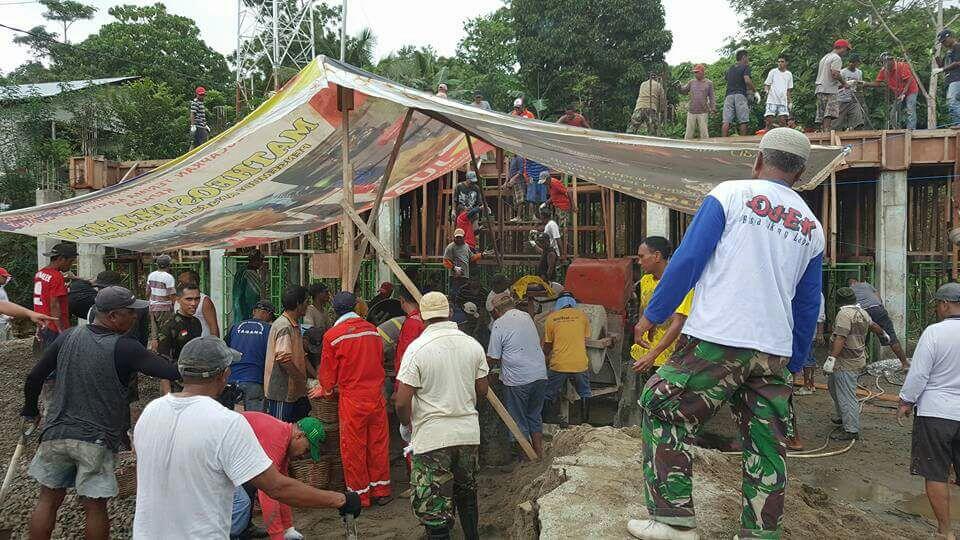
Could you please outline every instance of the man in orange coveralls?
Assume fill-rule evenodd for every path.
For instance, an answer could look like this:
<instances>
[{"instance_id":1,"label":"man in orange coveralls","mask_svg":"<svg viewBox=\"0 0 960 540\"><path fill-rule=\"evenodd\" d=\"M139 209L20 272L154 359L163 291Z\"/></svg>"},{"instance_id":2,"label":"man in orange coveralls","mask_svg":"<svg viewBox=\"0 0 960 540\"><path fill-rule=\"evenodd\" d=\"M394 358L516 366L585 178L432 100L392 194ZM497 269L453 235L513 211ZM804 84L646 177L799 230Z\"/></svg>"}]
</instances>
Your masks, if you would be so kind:
<instances>
[{"instance_id":1,"label":"man in orange coveralls","mask_svg":"<svg viewBox=\"0 0 960 540\"><path fill-rule=\"evenodd\" d=\"M375 326L361 318L356 312L357 298L353 293L343 291L334 296L332 304L338 318L333 327L324 333L317 387L311 393L312 398L332 394L335 388L339 395L339 417L340 445L346 488L360 496L362 505L367 508L373 500L382 506L392 501L389 462L389 440L385 398L382 392L385 375L383 364L383 342Z\"/></svg>"},{"instance_id":2,"label":"man in orange coveralls","mask_svg":"<svg viewBox=\"0 0 960 540\"><path fill-rule=\"evenodd\" d=\"M320 445L325 437L321 421L312 417L307 417L294 424L281 421L265 413L247 411L242 414L250 425L262 448L278 470L283 474L288 474L288 467L291 460L303 456L309 451L311 458L315 461L320 460ZM292 511L290 507L275 500L260 491L258 494L265 526L271 540L301 540L305 537L293 527Z\"/></svg>"}]
</instances>

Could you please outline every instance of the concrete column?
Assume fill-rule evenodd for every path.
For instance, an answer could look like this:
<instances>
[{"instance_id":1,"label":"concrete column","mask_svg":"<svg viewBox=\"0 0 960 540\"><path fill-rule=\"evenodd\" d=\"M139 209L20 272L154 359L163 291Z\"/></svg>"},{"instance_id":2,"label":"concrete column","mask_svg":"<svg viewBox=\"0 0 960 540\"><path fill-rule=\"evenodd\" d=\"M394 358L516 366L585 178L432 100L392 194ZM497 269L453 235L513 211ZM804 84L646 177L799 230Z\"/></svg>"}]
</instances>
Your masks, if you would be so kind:
<instances>
[{"instance_id":1,"label":"concrete column","mask_svg":"<svg viewBox=\"0 0 960 540\"><path fill-rule=\"evenodd\" d=\"M228 332L232 323L227 316L227 310L225 305L224 288L224 272L225 250L221 249L209 250L209 268L210 274L208 294L218 314L222 336Z\"/></svg>"},{"instance_id":2,"label":"concrete column","mask_svg":"<svg viewBox=\"0 0 960 540\"><path fill-rule=\"evenodd\" d=\"M395 257L399 249L399 231L398 208L398 199L394 199L382 201L379 212L377 223L376 231L378 239L387 247L391 250ZM377 283L392 280L393 274L384 260L377 254Z\"/></svg>"},{"instance_id":3,"label":"concrete column","mask_svg":"<svg viewBox=\"0 0 960 540\"><path fill-rule=\"evenodd\" d=\"M49 262L49 258L42 254L48 252L60 241L54 238L44 237L37 237L37 260L38 264L37 268L45 267ZM36 204L40 205L55 202L63 199L59 190L39 189L36 192Z\"/></svg>"},{"instance_id":4,"label":"concrete column","mask_svg":"<svg viewBox=\"0 0 960 540\"><path fill-rule=\"evenodd\" d=\"M105 270L104 258L105 256L105 247L98 244L78 244L78 272L80 277L87 278L95 278L97 274Z\"/></svg>"},{"instance_id":5,"label":"concrete column","mask_svg":"<svg viewBox=\"0 0 960 540\"><path fill-rule=\"evenodd\" d=\"M646 204L646 214L645 218L646 230L646 236L661 236L670 239L670 210L668 207L647 201Z\"/></svg>"},{"instance_id":6,"label":"concrete column","mask_svg":"<svg viewBox=\"0 0 960 540\"><path fill-rule=\"evenodd\" d=\"M906 348L905 338L906 330L907 235L907 171L881 171L879 183L877 187L876 250L876 286L893 323L894 328Z\"/></svg>"}]
</instances>

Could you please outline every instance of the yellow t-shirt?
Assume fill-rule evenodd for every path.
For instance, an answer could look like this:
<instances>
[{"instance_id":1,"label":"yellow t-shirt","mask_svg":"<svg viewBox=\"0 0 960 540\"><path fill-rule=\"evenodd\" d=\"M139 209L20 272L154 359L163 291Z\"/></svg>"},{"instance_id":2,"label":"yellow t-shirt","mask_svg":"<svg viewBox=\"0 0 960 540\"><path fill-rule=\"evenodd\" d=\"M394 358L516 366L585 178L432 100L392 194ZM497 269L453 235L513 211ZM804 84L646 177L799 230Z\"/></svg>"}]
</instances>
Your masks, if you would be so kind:
<instances>
[{"instance_id":1,"label":"yellow t-shirt","mask_svg":"<svg viewBox=\"0 0 960 540\"><path fill-rule=\"evenodd\" d=\"M651 300L655 290L659 282L652 274L644 274L640 281L640 313L644 311ZM676 308L675 313L685 316L689 316L691 310L693 297L693 290L691 289L685 297L681 304ZM676 342L674 342L661 353L654 361L654 366L662 366L674 352ZM663 337L669 327L669 320L663 324L656 327L653 339L651 345L656 346ZM638 347L642 354L647 350Z\"/></svg>"},{"instance_id":2,"label":"yellow t-shirt","mask_svg":"<svg viewBox=\"0 0 960 540\"><path fill-rule=\"evenodd\" d=\"M569 307L554 311L547 316L545 323L544 342L553 344L548 364L551 371L566 373L579 373L587 370L589 361L587 356L585 340L590 336L590 326L588 318L582 311L574 307Z\"/></svg>"}]
</instances>

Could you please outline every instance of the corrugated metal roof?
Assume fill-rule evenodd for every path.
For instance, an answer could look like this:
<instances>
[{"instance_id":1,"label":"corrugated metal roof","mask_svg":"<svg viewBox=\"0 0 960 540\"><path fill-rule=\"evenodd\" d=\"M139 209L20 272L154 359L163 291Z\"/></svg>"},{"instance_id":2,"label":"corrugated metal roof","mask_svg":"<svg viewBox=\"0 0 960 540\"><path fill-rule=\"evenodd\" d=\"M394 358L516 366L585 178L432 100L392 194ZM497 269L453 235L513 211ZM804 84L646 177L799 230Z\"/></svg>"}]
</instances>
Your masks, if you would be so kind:
<instances>
[{"instance_id":1,"label":"corrugated metal roof","mask_svg":"<svg viewBox=\"0 0 960 540\"><path fill-rule=\"evenodd\" d=\"M140 78L135 76L120 77L96 79L43 83L18 85L0 86L0 101L13 101L37 97L51 97L66 92L74 91L95 86L110 84Z\"/></svg>"}]
</instances>

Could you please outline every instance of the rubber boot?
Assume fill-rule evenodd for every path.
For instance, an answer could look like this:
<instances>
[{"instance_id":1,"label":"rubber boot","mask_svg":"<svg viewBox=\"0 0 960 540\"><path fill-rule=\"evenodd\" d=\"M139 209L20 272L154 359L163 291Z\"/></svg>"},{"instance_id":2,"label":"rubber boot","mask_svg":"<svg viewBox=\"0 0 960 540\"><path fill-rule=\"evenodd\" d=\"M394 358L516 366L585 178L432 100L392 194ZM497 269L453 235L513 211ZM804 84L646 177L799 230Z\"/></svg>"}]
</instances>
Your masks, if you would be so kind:
<instances>
[{"instance_id":1,"label":"rubber boot","mask_svg":"<svg viewBox=\"0 0 960 540\"><path fill-rule=\"evenodd\" d=\"M455 497L455 504L459 518L460 524L466 540L479 540L478 525L479 516L476 491L472 491L464 495Z\"/></svg>"},{"instance_id":2,"label":"rubber boot","mask_svg":"<svg viewBox=\"0 0 960 540\"><path fill-rule=\"evenodd\" d=\"M451 538L450 533L450 527L446 525L435 527L425 526L427 540L448 540Z\"/></svg>"},{"instance_id":3,"label":"rubber boot","mask_svg":"<svg viewBox=\"0 0 960 540\"><path fill-rule=\"evenodd\" d=\"M580 414L581 418L581 424L589 424L590 398L581 398Z\"/></svg>"}]
</instances>

